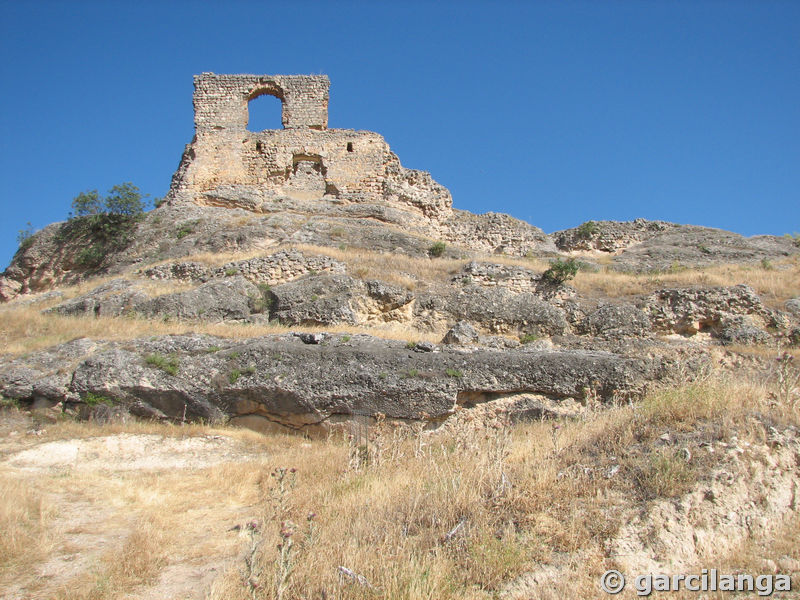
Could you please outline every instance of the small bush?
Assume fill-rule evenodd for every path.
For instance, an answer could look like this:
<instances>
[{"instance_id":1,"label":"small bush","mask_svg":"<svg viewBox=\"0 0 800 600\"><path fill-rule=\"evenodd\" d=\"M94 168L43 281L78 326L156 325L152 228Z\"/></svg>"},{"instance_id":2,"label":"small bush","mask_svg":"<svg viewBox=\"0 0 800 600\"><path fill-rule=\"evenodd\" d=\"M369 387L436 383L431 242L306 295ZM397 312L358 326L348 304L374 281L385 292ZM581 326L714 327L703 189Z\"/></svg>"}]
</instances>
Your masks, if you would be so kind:
<instances>
[{"instance_id":1,"label":"small bush","mask_svg":"<svg viewBox=\"0 0 800 600\"><path fill-rule=\"evenodd\" d=\"M416 369L411 368L404 375L404 377L409 378L416 377L419 375L419 371Z\"/></svg>"},{"instance_id":2,"label":"small bush","mask_svg":"<svg viewBox=\"0 0 800 600\"><path fill-rule=\"evenodd\" d=\"M406 349L412 350L416 348L416 342L410 341L405 345Z\"/></svg>"},{"instance_id":3,"label":"small bush","mask_svg":"<svg viewBox=\"0 0 800 600\"><path fill-rule=\"evenodd\" d=\"M576 233L579 238L585 239L589 239L595 236L599 232L599 228L596 222L590 220L582 224L577 228Z\"/></svg>"},{"instance_id":4,"label":"small bush","mask_svg":"<svg viewBox=\"0 0 800 600\"><path fill-rule=\"evenodd\" d=\"M692 468L680 453L674 453L667 450L650 455L649 460L640 465L633 467L633 479L637 483L639 492L644 499L652 499L662 497L676 497L686 492L695 478Z\"/></svg>"},{"instance_id":5,"label":"small bush","mask_svg":"<svg viewBox=\"0 0 800 600\"><path fill-rule=\"evenodd\" d=\"M96 406L99 404L105 404L109 406L113 405L113 400L105 396L88 392L83 398L84 403L89 406Z\"/></svg>"},{"instance_id":6,"label":"small bush","mask_svg":"<svg viewBox=\"0 0 800 600\"><path fill-rule=\"evenodd\" d=\"M452 368L447 368L445 371L446 375L450 377L457 378L462 378L463 374L460 370Z\"/></svg>"},{"instance_id":7,"label":"small bush","mask_svg":"<svg viewBox=\"0 0 800 600\"><path fill-rule=\"evenodd\" d=\"M138 188L131 183L124 183L112 187L107 196L102 199L96 189L82 192L73 198L70 219L62 225L57 234L57 241L63 244L72 244L82 249L75 255L75 264L86 269L99 268L107 255L124 249L132 243L135 226L141 219L146 208L145 195L141 194Z\"/></svg>"},{"instance_id":8,"label":"small bush","mask_svg":"<svg viewBox=\"0 0 800 600\"><path fill-rule=\"evenodd\" d=\"M443 255L446 249L446 244L441 241L436 241L428 250L429 256L433 258L440 257Z\"/></svg>"},{"instance_id":9,"label":"small bush","mask_svg":"<svg viewBox=\"0 0 800 600\"><path fill-rule=\"evenodd\" d=\"M555 285L560 285L574 278L579 269L579 265L574 258L570 258L565 261L558 259L542 274L542 280Z\"/></svg>"},{"instance_id":10,"label":"small bush","mask_svg":"<svg viewBox=\"0 0 800 600\"><path fill-rule=\"evenodd\" d=\"M0 395L0 408L19 408L20 405L18 400L14 398L10 398Z\"/></svg>"},{"instance_id":11,"label":"small bush","mask_svg":"<svg viewBox=\"0 0 800 600\"><path fill-rule=\"evenodd\" d=\"M182 239L182 238L194 233L194 229L189 225L182 225L176 232L177 239Z\"/></svg>"},{"instance_id":12,"label":"small bush","mask_svg":"<svg viewBox=\"0 0 800 600\"><path fill-rule=\"evenodd\" d=\"M225 270L224 274L229 277L238 274L239 272L237 268L229 268Z\"/></svg>"},{"instance_id":13,"label":"small bush","mask_svg":"<svg viewBox=\"0 0 800 600\"><path fill-rule=\"evenodd\" d=\"M18 231L16 238L17 242L19 246L19 251L23 251L23 252L29 248L33 242L34 231L30 222L27 222L25 228Z\"/></svg>"},{"instance_id":14,"label":"small bush","mask_svg":"<svg viewBox=\"0 0 800 600\"><path fill-rule=\"evenodd\" d=\"M238 369L233 369L229 374L229 382L234 385L241 375L241 371Z\"/></svg>"},{"instance_id":15,"label":"small bush","mask_svg":"<svg viewBox=\"0 0 800 600\"><path fill-rule=\"evenodd\" d=\"M175 356L166 357L160 354L155 353L149 355L145 358L146 364L156 367L173 376L177 375L179 368L179 359Z\"/></svg>"},{"instance_id":16,"label":"small bush","mask_svg":"<svg viewBox=\"0 0 800 600\"><path fill-rule=\"evenodd\" d=\"M206 349L207 354L208 353L213 353L218 352L221 348L221 347L214 345L213 345Z\"/></svg>"},{"instance_id":17,"label":"small bush","mask_svg":"<svg viewBox=\"0 0 800 600\"><path fill-rule=\"evenodd\" d=\"M538 335L534 334L525 334L521 336L520 336L519 340L521 344L526 344L534 342L540 339Z\"/></svg>"},{"instance_id":18,"label":"small bush","mask_svg":"<svg viewBox=\"0 0 800 600\"><path fill-rule=\"evenodd\" d=\"M349 335L343 335L341 339L341 341L346 343L347 342L351 339L351 336Z\"/></svg>"}]
</instances>

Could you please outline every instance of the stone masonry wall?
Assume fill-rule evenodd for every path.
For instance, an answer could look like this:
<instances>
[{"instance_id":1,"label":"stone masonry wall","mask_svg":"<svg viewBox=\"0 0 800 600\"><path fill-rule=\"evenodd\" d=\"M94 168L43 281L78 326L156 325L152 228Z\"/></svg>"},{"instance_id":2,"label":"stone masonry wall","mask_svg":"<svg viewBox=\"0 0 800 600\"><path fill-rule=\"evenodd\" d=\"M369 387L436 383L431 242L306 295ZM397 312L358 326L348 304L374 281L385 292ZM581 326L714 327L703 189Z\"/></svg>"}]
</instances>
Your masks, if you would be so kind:
<instances>
[{"instance_id":1,"label":"stone masonry wall","mask_svg":"<svg viewBox=\"0 0 800 600\"><path fill-rule=\"evenodd\" d=\"M185 262L169 263L142 270L142 275L155 280L168 280L172 279L205 282L215 278L225 277L237 274L241 275L253 283L265 283L273 285L290 281L308 274L327 272L341 275L347 271L344 264L330 257L322 255L307 256L296 250L278 251L271 255L226 263L220 267L214 268L195 262Z\"/></svg>"},{"instance_id":2,"label":"stone masonry wall","mask_svg":"<svg viewBox=\"0 0 800 600\"><path fill-rule=\"evenodd\" d=\"M220 130L235 131L246 130L249 101L263 94L273 95L281 100L283 105L282 118L283 127L288 129L311 128L322 130L327 129L329 90L330 82L327 76L247 75L219 75L211 73L204 73L194 77L195 89L194 98L195 126L198 137L209 134L216 136Z\"/></svg>"}]
</instances>

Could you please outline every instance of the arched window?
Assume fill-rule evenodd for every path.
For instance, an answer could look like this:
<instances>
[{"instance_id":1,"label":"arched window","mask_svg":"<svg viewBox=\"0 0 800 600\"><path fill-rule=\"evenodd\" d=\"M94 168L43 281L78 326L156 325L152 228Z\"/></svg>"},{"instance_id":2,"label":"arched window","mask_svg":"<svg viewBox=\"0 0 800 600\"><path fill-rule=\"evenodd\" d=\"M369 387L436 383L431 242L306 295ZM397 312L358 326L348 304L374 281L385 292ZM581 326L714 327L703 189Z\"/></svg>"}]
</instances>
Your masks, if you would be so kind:
<instances>
[{"instance_id":1,"label":"arched window","mask_svg":"<svg viewBox=\"0 0 800 600\"><path fill-rule=\"evenodd\" d=\"M267 129L282 129L282 100L278 97L268 92L263 92L252 96L248 103L248 113L247 130L254 132L258 132Z\"/></svg>"}]
</instances>

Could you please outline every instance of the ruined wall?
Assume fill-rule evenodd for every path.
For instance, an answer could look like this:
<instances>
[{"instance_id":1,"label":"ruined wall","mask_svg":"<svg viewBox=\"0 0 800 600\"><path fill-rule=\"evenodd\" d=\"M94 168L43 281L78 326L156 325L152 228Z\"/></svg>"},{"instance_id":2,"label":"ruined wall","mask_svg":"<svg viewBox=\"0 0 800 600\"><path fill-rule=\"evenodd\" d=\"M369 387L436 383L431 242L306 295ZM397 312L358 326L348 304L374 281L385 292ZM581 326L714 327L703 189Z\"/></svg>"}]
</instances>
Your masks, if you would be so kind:
<instances>
[{"instance_id":1,"label":"ruined wall","mask_svg":"<svg viewBox=\"0 0 800 600\"><path fill-rule=\"evenodd\" d=\"M172 204L184 202L240 207L257 212L266 210L276 199L287 198L300 201L330 200L339 203L397 203L427 218L440 219L449 216L452 202L449 192L426 173L403 168L382 137L378 133L327 128L329 79L325 76L219 75L204 72L194 80L195 140L187 147L167 198ZM281 99L283 129L252 132L247 129L249 102L264 93Z\"/></svg>"},{"instance_id":2,"label":"ruined wall","mask_svg":"<svg viewBox=\"0 0 800 600\"><path fill-rule=\"evenodd\" d=\"M249 101L265 93L279 98L283 104L282 119L283 126L288 129L311 128L322 130L327 129L329 89L330 83L327 76L247 75L219 75L211 73L204 73L194 77L195 90L194 95L195 127L198 137L206 135L218 136L220 131L241 132L246 130Z\"/></svg>"}]
</instances>

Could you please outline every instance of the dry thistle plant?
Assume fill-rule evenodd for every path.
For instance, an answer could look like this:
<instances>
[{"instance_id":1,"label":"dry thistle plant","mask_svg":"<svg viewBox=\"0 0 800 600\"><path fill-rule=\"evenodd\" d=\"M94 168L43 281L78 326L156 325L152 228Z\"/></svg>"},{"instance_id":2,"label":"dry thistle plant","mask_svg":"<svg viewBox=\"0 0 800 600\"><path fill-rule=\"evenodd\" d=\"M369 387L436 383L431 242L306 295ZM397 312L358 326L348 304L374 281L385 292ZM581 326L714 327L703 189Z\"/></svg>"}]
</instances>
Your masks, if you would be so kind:
<instances>
[{"instance_id":1,"label":"dry thistle plant","mask_svg":"<svg viewBox=\"0 0 800 600\"><path fill-rule=\"evenodd\" d=\"M493 418L489 425L487 436L487 463L488 471L492 481L492 498L498 498L504 494L506 490L511 488L511 484L506 474L506 462L511 452L512 437L511 432L511 421L509 416L505 411L497 410L494 414Z\"/></svg>"},{"instance_id":2,"label":"dry thistle plant","mask_svg":"<svg viewBox=\"0 0 800 600\"><path fill-rule=\"evenodd\" d=\"M793 366L794 356L787 351L782 351L776 359L777 365L777 391L770 394L771 397L780 403L796 410L800 401L800 370Z\"/></svg>"},{"instance_id":3,"label":"dry thistle plant","mask_svg":"<svg viewBox=\"0 0 800 600\"><path fill-rule=\"evenodd\" d=\"M306 529L300 544L294 543L298 533L298 527L290 518L292 510L291 492L295 489L297 469L280 467L273 470L270 474L273 481L269 493L273 520L280 524L278 533L279 541L276 547L278 552L277 557L270 563L264 552L264 528L262 523L257 520L252 520L245 525L250 538L250 545L245 558L245 568L243 574L243 583L247 587L250 597L255 600L273 592L272 597L282 600L291 586L291 578L300 557L316 540L315 513L311 511L306 517ZM273 571L273 587L270 591L265 584L265 574L271 563Z\"/></svg>"}]
</instances>

